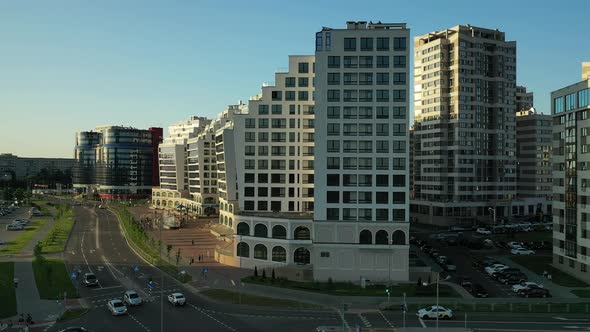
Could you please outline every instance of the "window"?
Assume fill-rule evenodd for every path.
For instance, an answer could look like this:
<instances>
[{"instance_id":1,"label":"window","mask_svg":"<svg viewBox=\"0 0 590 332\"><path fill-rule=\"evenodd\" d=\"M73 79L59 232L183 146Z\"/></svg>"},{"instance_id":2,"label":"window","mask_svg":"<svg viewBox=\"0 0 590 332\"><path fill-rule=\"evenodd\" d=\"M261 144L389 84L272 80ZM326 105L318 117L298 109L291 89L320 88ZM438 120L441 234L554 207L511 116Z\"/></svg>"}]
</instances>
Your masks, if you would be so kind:
<instances>
[{"instance_id":1,"label":"window","mask_svg":"<svg viewBox=\"0 0 590 332\"><path fill-rule=\"evenodd\" d=\"M261 142L268 142L268 132L258 132L258 141Z\"/></svg>"},{"instance_id":2,"label":"window","mask_svg":"<svg viewBox=\"0 0 590 332\"><path fill-rule=\"evenodd\" d=\"M248 128L255 128L256 126L256 122L254 118L249 118L245 119L245 127Z\"/></svg>"},{"instance_id":3,"label":"window","mask_svg":"<svg viewBox=\"0 0 590 332\"><path fill-rule=\"evenodd\" d=\"M389 100L389 90L376 90L376 101L379 102L388 102Z\"/></svg>"},{"instance_id":4,"label":"window","mask_svg":"<svg viewBox=\"0 0 590 332\"><path fill-rule=\"evenodd\" d=\"M393 102L405 102L406 100L406 90L393 90Z\"/></svg>"},{"instance_id":5,"label":"window","mask_svg":"<svg viewBox=\"0 0 590 332\"><path fill-rule=\"evenodd\" d=\"M264 170L268 169L268 160L258 160L258 170ZM261 182L260 179L260 173L259 176L259 183Z\"/></svg>"},{"instance_id":6,"label":"window","mask_svg":"<svg viewBox=\"0 0 590 332\"><path fill-rule=\"evenodd\" d=\"M327 160L327 168L330 169L340 169L340 158L338 157L328 157Z\"/></svg>"},{"instance_id":7,"label":"window","mask_svg":"<svg viewBox=\"0 0 590 332\"><path fill-rule=\"evenodd\" d=\"M343 124L343 132L344 136L356 136L357 134L357 125L355 124Z\"/></svg>"},{"instance_id":8,"label":"window","mask_svg":"<svg viewBox=\"0 0 590 332\"><path fill-rule=\"evenodd\" d=\"M405 51L406 49L406 43L407 45L406 37L395 37L394 39L393 50L396 51Z\"/></svg>"},{"instance_id":9,"label":"window","mask_svg":"<svg viewBox=\"0 0 590 332\"><path fill-rule=\"evenodd\" d=\"M326 51L330 51L331 49L331 32L326 32L325 35L325 47ZM315 63L314 64L315 66Z\"/></svg>"},{"instance_id":10,"label":"window","mask_svg":"<svg viewBox=\"0 0 590 332\"><path fill-rule=\"evenodd\" d=\"M396 153L404 153L406 150L406 142L404 141L393 141L393 152Z\"/></svg>"},{"instance_id":11,"label":"window","mask_svg":"<svg viewBox=\"0 0 590 332\"><path fill-rule=\"evenodd\" d=\"M324 251L320 252L320 257L325 258L329 258L330 256L330 252L322 252Z\"/></svg>"},{"instance_id":12,"label":"window","mask_svg":"<svg viewBox=\"0 0 590 332\"><path fill-rule=\"evenodd\" d=\"M359 107L358 110L359 110L358 117L361 119L372 119L372 107Z\"/></svg>"},{"instance_id":13,"label":"window","mask_svg":"<svg viewBox=\"0 0 590 332\"><path fill-rule=\"evenodd\" d=\"M373 66L373 57L371 56L360 56L359 59L359 68L372 68Z\"/></svg>"},{"instance_id":14,"label":"window","mask_svg":"<svg viewBox=\"0 0 590 332\"><path fill-rule=\"evenodd\" d=\"M245 135L245 142L255 142L255 132L246 132Z\"/></svg>"},{"instance_id":15,"label":"window","mask_svg":"<svg viewBox=\"0 0 590 332\"><path fill-rule=\"evenodd\" d=\"M358 82L358 74L356 73L344 73L343 76L343 84L346 85L356 85Z\"/></svg>"},{"instance_id":16,"label":"window","mask_svg":"<svg viewBox=\"0 0 590 332\"><path fill-rule=\"evenodd\" d=\"M388 179L388 175L387 175L380 174L376 175L376 186L379 187L387 187L389 186Z\"/></svg>"},{"instance_id":17,"label":"window","mask_svg":"<svg viewBox=\"0 0 590 332\"><path fill-rule=\"evenodd\" d=\"M300 62L302 63L298 63L298 72L301 73L309 73L309 63L305 62Z\"/></svg>"},{"instance_id":18,"label":"window","mask_svg":"<svg viewBox=\"0 0 590 332\"><path fill-rule=\"evenodd\" d=\"M405 221L405 209L393 209L392 212L392 220L395 221Z\"/></svg>"},{"instance_id":19,"label":"window","mask_svg":"<svg viewBox=\"0 0 590 332\"><path fill-rule=\"evenodd\" d=\"M274 115L278 115L282 114L282 105L278 104L271 106L271 113ZM293 99L294 97L294 92L292 91L287 91L289 92L293 92Z\"/></svg>"},{"instance_id":20,"label":"window","mask_svg":"<svg viewBox=\"0 0 590 332\"><path fill-rule=\"evenodd\" d=\"M388 141L378 140L380 141L376 141L376 152L379 153L388 153L389 151L389 143Z\"/></svg>"},{"instance_id":21,"label":"window","mask_svg":"<svg viewBox=\"0 0 590 332\"><path fill-rule=\"evenodd\" d=\"M285 100L288 101L294 101L295 99L295 91L285 91ZM273 105L273 109L274 107L276 105Z\"/></svg>"},{"instance_id":22,"label":"window","mask_svg":"<svg viewBox=\"0 0 590 332\"><path fill-rule=\"evenodd\" d=\"M343 93L343 101L348 102L356 102L358 101L357 90L344 90Z\"/></svg>"},{"instance_id":23,"label":"window","mask_svg":"<svg viewBox=\"0 0 590 332\"><path fill-rule=\"evenodd\" d=\"M365 37L361 37L360 41L360 45L361 51L373 51L373 38Z\"/></svg>"},{"instance_id":24,"label":"window","mask_svg":"<svg viewBox=\"0 0 590 332\"><path fill-rule=\"evenodd\" d=\"M268 115L269 110L269 106L267 105L262 105L262 104L258 106L258 111L259 115Z\"/></svg>"},{"instance_id":25,"label":"window","mask_svg":"<svg viewBox=\"0 0 590 332\"><path fill-rule=\"evenodd\" d=\"M330 186L338 186L340 185L339 180L339 174L327 174L327 185Z\"/></svg>"},{"instance_id":26,"label":"window","mask_svg":"<svg viewBox=\"0 0 590 332\"><path fill-rule=\"evenodd\" d=\"M298 100L301 101L306 101L310 98L309 97L308 91L299 91L298 94Z\"/></svg>"},{"instance_id":27,"label":"window","mask_svg":"<svg viewBox=\"0 0 590 332\"><path fill-rule=\"evenodd\" d=\"M268 183L268 174L264 173L260 173L259 175L258 173L258 183Z\"/></svg>"},{"instance_id":28,"label":"window","mask_svg":"<svg viewBox=\"0 0 590 332\"><path fill-rule=\"evenodd\" d=\"M343 109L343 118L346 119L354 119L358 118L358 114L357 112L358 108L356 107L345 106Z\"/></svg>"},{"instance_id":29,"label":"window","mask_svg":"<svg viewBox=\"0 0 590 332\"><path fill-rule=\"evenodd\" d=\"M326 83L329 85L340 85L340 73L328 73L327 78L328 82Z\"/></svg>"},{"instance_id":30,"label":"window","mask_svg":"<svg viewBox=\"0 0 590 332\"><path fill-rule=\"evenodd\" d=\"M572 93L565 96L565 111L567 111L575 109L577 106L576 102L576 98L577 94L576 93Z\"/></svg>"},{"instance_id":31,"label":"window","mask_svg":"<svg viewBox=\"0 0 590 332\"><path fill-rule=\"evenodd\" d=\"M344 68L357 68L358 66L358 57L356 56L344 56L343 63Z\"/></svg>"},{"instance_id":32,"label":"window","mask_svg":"<svg viewBox=\"0 0 590 332\"><path fill-rule=\"evenodd\" d=\"M285 77L285 87L295 87L295 83L296 81L295 77Z\"/></svg>"},{"instance_id":33,"label":"window","mask_svg":"<svg viewBox=\"0 0 590 332\"><path fill-rule=\"evenodd\" d=\"M361 136L372 136L373 133L372 124L366 124L362 123L358 125L358 135Z\"/></svg>"},{"instance_id":34,"label":"window","mask_svg":"<svg viewBox=\"0 0 590 332\"><path fill-rule=\"evenodd\" d=\"M322 51L323 42L322 41L322 32L317 32L316 35L316 51Z\"/></svg>"},{"instance_id":35,"label":"window","mask_svg":"<svg viewBox=\"0 0 590 332\"><path fill-rule=\"evenodd\" d=\"M376 118L379 119L385 119L389 118L389 116L388 107L380 106L376 108Z\"/></svg>"},{"instance_id":36,"label":"window","mask_svg":"<svg viewBox=\"0 0 590 332\"><path fill-rule=\"evenodd\" d=\"M394 119L405 119L406 115L406 108L404 107L393 107L393 111L392 114Z\"/></svg>"},{"instance_id":37,"label":"window","mask_svg":"<svg viewBox=\"0 0 590 332\"><path fill-rule=\"evenodd\" d=\"M563 97L559 97L554 99L554 114L558 114L564 112L564 99Z\"/></svg>"},{"instance_id":38,"label":"window","mask_svg":"<svg viewBox=\"0 0 590 332\"><path fill-rule=\"evenodd\" d=\"M327 109L327 117L330 119L339 119L340 117L340 107L336 106L328 106Z\"/></svg>"},{"instance_id":39,"label":"window","mask_svg":"<svg viewBox=\"0 0 590 332\"><path fill-rule=\"evenodd\" d=\"M389 203L388 192L376 192L376 204L387 204Z\"/></svg>"},{"instance_id":40,"label":"window","mask_svg":"<svg viewBox=\"0 0 590 332\"><path fill-rule=\"evenodd\" d=\"M404 56L394 56L393 59L393 67L396 68L406 68L406 57Z\"/></svg>"},{"instance_id":41,"label":"window","mask_svg":"<svg viewBox=\"0 0 590 332\"><path fill-rule=\"evenodd\" d=\"M393 175L393 187L404 187L406 184L405 175Z\"/></svg>"},{"instance_id":42,"label":"window","mask_svg":"<svg viewBox=\"0 0 590 332\"><path fill-rule=\"evenodd\" d=\"M261 197L268 197L268 188L266 187L258 187L258 196Z\"/></svg>"},{"instance_id":43,"label":"window","mask_svg":"<svg viewBox=\"0 0 590 332\"><path fill-rule=\"evenodd\" d=\"M327 203L339 203L339 191L327 191Z\"/></svg>"},{"instance_id":44,"label":"window","mask_svg":"<svg viewBox=\"0 0 590 332\"><path fill-rule=\"evenodd\" d=\"M387 37L379 37L377 38L376 39L376 50L379 51L388 51L390 47L389 44L389 38Z\"/></svg>"},{"instance_id":45,"label":"window","mask_svg":"<svg viewBox=\"0 0 590 332\"><path fill-rule=\"evenodd\" d=\"M406 133L406 124L393 124L393 136L404 136Z\"/></svg>"},{"instance_id":46,"label":"window","mask_svg":"<svg viewBox=\"0 0 590 332\"><path fill-rule=\"evenodd\" d=\"M406 74L404 73L393 73L393 85L405 85L406 83Z\"/></svg>"},{"instance_id":47,"label":"window","mask_svg":"<svg viewBox=\"0 0 590 332\"><path fill-rule=\"evenodd\" d=\"M338 123L328 123L327 126L327 135L330 136L339 136L340 134L340 124Z\"/></svg>"},{"instance_id":48,"label":"window","mask_svg":"<svg viewBox=\"0 0 590 332\"><path fill-rule=\"evenodd\" d=\"M282 99L282 91L272 91L271 94L272 100L275 101L281 101Z\"/></svg>"},{"instance_id":49,"label":"window","mask_svg":"<svg viewBox=\"0 0 590 332\"><path fill-rule=\"evenodd\" d=\"M268 128L269 124L269 120L268 119L264 119L260 118L262 119L258 119L258 128Z\"/></svg>"},{"instance_id":50,"label":"window","mask_svg":"<svg viewBox=\"0 0 590 332\"><path fill-rule=\"evenodd\" d=\"M326 211L327 220L339 220L339 209L337 208L327 208Z\"/></svg>"},{"instance_id":51,"label":"window","mask_svg":"<svg viewBox=\"0 0 590 332\"><path fill-rule=\"evenodd\" d=\"M377 56L376 59L376 67L379 68L389 68L389 57L387 56Z\"/></svg>"},{"instance_id":52,"label":"window","mask_svg":"<svg viewBox=\"0 0 590 332\"><path fill-rule=\"evenodd\" d=\"M385 72L383 73L376 73L376 84L379 85L389 85L389 73Z\"/></svg>"},{"instance_id":53,"label":"window","mask_svg":"<svg viewBox=\"0 0 590 332\"><path fill-rule=\"evenodd\" d=\"M405 204L406 200L406 196L404 192L393 192L392 195L393 200L392 201L393 204Z\"/></svg>"},{"instance_id":54,"label":"window","mask_svg":"<svg viewBox=\"0 0 590 332\"><path fill-rule=\"evenodd\" d=\"M255 147L253 146L245 146L245 155L248 156L254 156L255 154Z\"/></svg>"},{"instance_id":55,"label":"window","mask_svg":"<svg viewBox=\"0 0 590 332\"><path fill-rule=\"evenodd\" d=\"M328 102L339 102L340 100L340 90L328 90L327 92L327 96Z\"/></svg>"},{"instance_id":56,"label":"window","mask_svg":"<svg viewBox=\"0 0 590 332\"><path fill-rule=\"evenodd\" d=\"M359 90L359 101L362 102L372 102L373 100L373 90Z\"/></svg>"},{"instance_id":57,"label":"window","mask_svg":"<svg viewBox=\"0 0 590 332\"><path fill-rule=\"evenodd\" d=\"M344 51L356 51L356 38L344 38Z\"/></svg>"},{"instance_id":58,"label":"window","mask_svg":"<svg viewBox=\"0 0 590 332\"><path fill-rule=\"evenodd\" d=\"M404 170L406 167L406 159L404 158L393 158L393 169L396 170Z\"/></svg>"},{"instance_id":59,"label":"window","mask_svg":"<svg viewBox=\"0 0 590 332\"><path fill-rule=\"evenodd\" d=\"M328 56L328 68L340 68L340 57L338 56Z\"/></svg>"},{"instance_id":60,"label":"window","mask_svg":"<svg viewBox=\"0 0 590 332\"><path fill-rule=\"evenodd\" d=\"M302 77L298 78L298 86L301 87L308 87L309 85L309 79L305 77Z\"/></svg>"}]
</instances>

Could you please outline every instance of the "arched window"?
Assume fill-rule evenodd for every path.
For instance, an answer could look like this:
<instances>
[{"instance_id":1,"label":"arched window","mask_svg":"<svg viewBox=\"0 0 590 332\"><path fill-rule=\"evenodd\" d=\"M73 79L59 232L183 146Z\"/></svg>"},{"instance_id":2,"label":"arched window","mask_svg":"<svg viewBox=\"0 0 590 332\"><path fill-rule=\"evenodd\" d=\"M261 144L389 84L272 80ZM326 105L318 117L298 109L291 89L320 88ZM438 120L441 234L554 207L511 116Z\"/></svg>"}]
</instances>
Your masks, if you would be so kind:
<instances>
[{"instance_id":1,"label":"arched window","mask_svg":"<svg viewBox=\"0 0 590 332\"><path fill-rule=\"evenodd\" d=\"M257 244L254 248L254 258L257 259L267 260L268 259L267 252L267 248L265 245L261 244Z\"/></svg>"},{"instance_id":2,"label":"arched window","mask_svg":"<svg viewBox=\"0 0 590 332\"><path fill-rule=\"evenodd\" d=\"M254 234L254 236L259 237L268 237L268 230L266 225L260 223L255 225Z\"/></svg>"},{"instance_id":3,"label":"arched window","mask_svg":"<svg viewBox=\"0 0 590 332\"><path fill-rule=\"evenodd\" d=\"M405 233L401 230L395 230L392 236L392 244L395 245L405 245L406 243L406 238Z\"/></svg>"},{"instance_id":4,"label":"arched window","mask_svg":"<svg viewBox=\"0 0 590 332\"><path fill-rule=\"evenodd\" d=\"M249 224L248 224L245 222L241 222L237 224L237 234L240 235L248 236L250 235L250 231Z\"/></svg>"},{"instance_id":5,"label":"arched window","mask_svg":"<svg viewBox=\"0 0 590 332\"><path fill-rule=\"evenodd\" d=\"M284 226L280 225L275 225L272 229L272 238L281 239L286 239L286 230Z\"/></svg>"},{"instance_id":6,"label":"arched window","mask_svg":"<svg viewBox=\"0 0 590 332\"><path fill-rule=\"evenodd\" d=\"M229 225L228 225L230 228L233 227L233 219L231 218L229 218Z\"/></svg>"},{"instance_id":7,"label":"arched window","mask_svg":"<svg viewBox=\"0 0 590 332\"><path fill-rule=\"evenodd\" d=\"M247 243L241 242L237 244L237 256L241 257L245 257L248 258L249 256L249 246Z\"/></svg>"},{"instance_id":8,"label":"arched window","mask_svg":"<svg viewBox=\"0 0 590 332\"><path fill-rule=\"evenodd\" d=\"M294 239L297 240L310 240L310 231L308 228L303 226L300 226L296 228L294 232Z\"/></svg>"},{"instance_id":9,"label":"arched window","mask_svg":"<svg viewBox=\"0 0 590 332\"><path fill-rule=\"evenodd\" d=\"M294 255L294 263L299 264L310 264L310 251L305 248L299 248L295 250Z\"/></svg>"},{"instance_id":10,"label":"arched window","mask_svg":"<svg viewBox=\"0 0 590 332\"><path fill-rule=\"evenodd\" d=\"M224 216L224 225L226 225L227 227L228 223L228 217L226 216Z\"/></svg>"},{"instance_id":11,"label":"arched window","mask_svg":"<svg viewBox=\"0 0 590 332\"><path fill-rule=\"evenodd\" d=\"M359 239L359 243L362 244L372 244L372 234L370 230L362 230L360 233Z\"/></svg>"},{"instance_id":12,"label":"arched window","mask_svg":"<svg viewBox=\"0 0 590 332\"><path fill-rule=\"evenodd\" d=\"M283 247L279 246L275 246L272 250L272 261L279 262L286 262L286 251Z\"/></svg>"},{"instance_id":13,"label":"arched window","mask_svg":"<svg viewBox=\"0 0 590 332\"><path fill-rule=\"evenodd\" d=\"M386 230L380 230L376 233L376 237L375 244L388 244L389 236Z\"/></svg>"}]
</instances>

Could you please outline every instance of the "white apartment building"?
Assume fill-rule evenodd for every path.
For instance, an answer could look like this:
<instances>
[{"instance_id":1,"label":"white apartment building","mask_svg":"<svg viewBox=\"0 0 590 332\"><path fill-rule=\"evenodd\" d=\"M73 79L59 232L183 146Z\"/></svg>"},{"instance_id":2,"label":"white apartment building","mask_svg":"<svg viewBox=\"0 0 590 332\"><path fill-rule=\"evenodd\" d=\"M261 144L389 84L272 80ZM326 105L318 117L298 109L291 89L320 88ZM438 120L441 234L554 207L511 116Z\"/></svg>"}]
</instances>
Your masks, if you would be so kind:
<instances>
[{"instance_id":1,"label":"white apartment building","mask_svg":"<svg viewBox=\"0 0 590 332\"><path fill-rule=\"evenodd\" d=\"M240 112L223 128L217 131L218 169L221 174L218 180L220 200L220 223L229 229L234 236L233 248L226 255L218 254L218 259L221 263L250 268L295 264L308 265L311 260L311 221L314 204L314 120L313 81L314 56L290 56L288 70L275 73L275 83L263 85L261 93L250 99L246 112Z\"/></svg>"},{"instance_id":2,"label":"white apartment building","mask_svg":"<svg viewBox=\"0 0 590 332\"><path fill-rule=\"evenodd\" d=\"M174 124L169 127L169 134L158 147L159 157L159 164L160 186L152 188L152 203L156 208L172 209L176 209L178 205L187 206L180 201L189 198L188 168L187 163L187 141L191 138L196 136L203 128L209 124L210 120L203 117L192 116L188 119Z\"/></svg>"},{"instance_id":3,"label":"white apartment building","mask_svg":"<svg viewBox=\"0 0 590 332\"><path fill-rule=\"evenodd\" d=\"M590 61L582 65L582 81L562 88L551 93L553 124L553 153L552 157L553 169L553 265L558 268L590 283L590 274L589 270L590 260L589 254L590 248L590 197L588 188L590 184L590 141L587 136L590 131Z\"/></svg>"},{"instance_id":4,"label":"white apartment building","mask_svg":"<svg viewBox=\"0 0 590 332\"><path fill-rule=\"evenodd\" d=\"M409 46L410 30L402 23L347 22L345 29L324 28L316 34L315 72L316 76L315 109L315 207L313 225L311 262L315 280L359 280L363 278L377 281L408 280L409 276L409 153Z\"/></svg>"},{"instance_id":5,"label":"white apartment building","mask_svg":"<svg viewBox=\"0 0 590 332\"><path fill-rule=\"evenodd\" d=\"M516 41L506 41L505 32L466 25L438 31L415 37L414 87L414 143L415 147L414 194L411 206L413 218L422 223L445 224L484 222L494 222L492 216L499 218L509 215L516 193L516 133L515 129L516 97Z\"/></svg>"}]
</instances>

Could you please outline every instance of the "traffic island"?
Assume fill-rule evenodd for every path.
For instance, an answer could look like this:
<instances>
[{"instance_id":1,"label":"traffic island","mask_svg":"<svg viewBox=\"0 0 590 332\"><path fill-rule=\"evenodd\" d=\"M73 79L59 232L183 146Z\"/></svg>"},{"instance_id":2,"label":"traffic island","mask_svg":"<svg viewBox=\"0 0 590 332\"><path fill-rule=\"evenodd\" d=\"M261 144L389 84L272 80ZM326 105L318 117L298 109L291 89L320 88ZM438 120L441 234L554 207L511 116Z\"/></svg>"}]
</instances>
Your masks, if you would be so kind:
<instances>
[{"instance_id":1,"label":"traffic island","mask_svg":"<svg viewBox=\"0 0 590 332\"><path fill-rule=\"evenodd\" d=\"M290 300L267 297L248 294L243 294L239 292L236 292L223 289L210 289L199 292L203 295L212 300L224 303L266 307L279 308L308 309L321 309L322 307L318 305L311 304Z\"/></svg>"}]
</instances>

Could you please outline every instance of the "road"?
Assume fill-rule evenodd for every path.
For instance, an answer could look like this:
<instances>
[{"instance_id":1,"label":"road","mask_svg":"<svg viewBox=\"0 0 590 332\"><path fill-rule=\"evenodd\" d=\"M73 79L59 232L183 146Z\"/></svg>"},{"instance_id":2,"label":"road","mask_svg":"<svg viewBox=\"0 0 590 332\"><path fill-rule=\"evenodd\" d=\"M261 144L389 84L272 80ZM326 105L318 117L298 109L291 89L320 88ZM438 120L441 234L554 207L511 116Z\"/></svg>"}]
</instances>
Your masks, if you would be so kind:
<instances>
[{"instance_id":1,"label":"road","mask_svg":"<svg viewBox=\"0 0 590 332\"><path fill-rule=\"evenodd\" d=\"M404 318L401 312L370 310L350 310L342 316L335 310L296 310L250 307L214 303L199 295L193 293L170 277L165 276L162 283L159 271L142 261L128 246L115 216L110 211L83 207L74 207L76 222L65 254L65 258L70 271L94 272L101 283L95 288L80 287L80 296L92 306L90 312L80 318L38 330L43 331L57 331L68 326L84 326L94 331L161 331L161 313L163 313L163 331L184 331L189 330L212 331L279 331L283 332L314 331L319 326L344 326L353 331L357 326L366 332L372 329L392 330L405 326L422 328L436 326L436 321L419 319L411 312ZM590 331L590 319L586 316L533 314L506 314L479 313L467 315L467 327L483 331ZM115 298L120 298L126 289L135 289L147 301L140 307L130 308L128 316L112 317L106 308L106 301ZM187 297L188 305L184 307L172 307L165 301L161 311L160 301L162 289L165 296L174 291L180 291ZM440 327L465 327L465 313L457 313L454 320L438 322ZM151 276L155 285L151 293L147 288L147 281Z\"/></svg>"}]
</instances>

